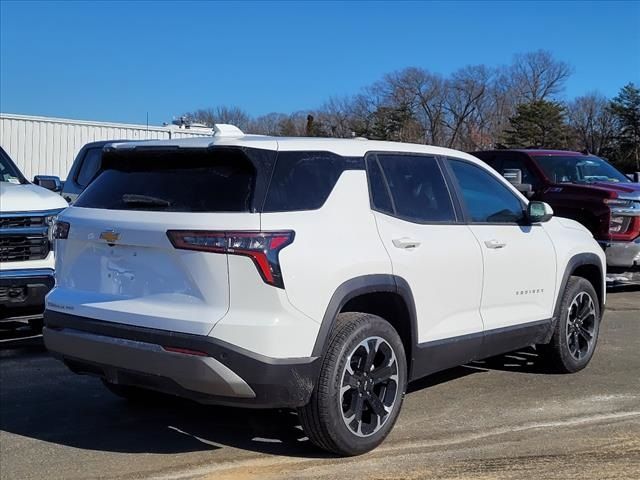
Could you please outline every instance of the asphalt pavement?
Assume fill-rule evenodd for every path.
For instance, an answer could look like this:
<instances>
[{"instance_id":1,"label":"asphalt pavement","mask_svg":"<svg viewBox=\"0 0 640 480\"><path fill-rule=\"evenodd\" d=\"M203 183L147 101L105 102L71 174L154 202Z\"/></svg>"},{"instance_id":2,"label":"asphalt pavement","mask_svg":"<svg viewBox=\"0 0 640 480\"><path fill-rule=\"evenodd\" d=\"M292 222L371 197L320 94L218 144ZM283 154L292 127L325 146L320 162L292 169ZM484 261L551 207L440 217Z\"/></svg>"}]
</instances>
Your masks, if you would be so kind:
<instances>
[{"instance_id":1,"label":"asphalt pavement","mask_svg":"<svg viewBox=\"0 0 640 480\"><path fill-rule=\"evenodd\" d=\"M48 355L37 337L13 341L6 333L0 336L0 479L84 479L88 478L229 479L361 478L380 479L494 479L548 478L639 479L640 471L640 290L629 289L611 293L596 355L588 369L574 375L554 375L544 372L532 348L433 375L411 385L396 427L383 445L368 455L346 459L335 458L313 448L305 438L294 413L287 411L260 411L201 406L186 401L168 400L146 405L131 405L107 392L96 378L73 375Z\"/></svg>"}]
</instances>

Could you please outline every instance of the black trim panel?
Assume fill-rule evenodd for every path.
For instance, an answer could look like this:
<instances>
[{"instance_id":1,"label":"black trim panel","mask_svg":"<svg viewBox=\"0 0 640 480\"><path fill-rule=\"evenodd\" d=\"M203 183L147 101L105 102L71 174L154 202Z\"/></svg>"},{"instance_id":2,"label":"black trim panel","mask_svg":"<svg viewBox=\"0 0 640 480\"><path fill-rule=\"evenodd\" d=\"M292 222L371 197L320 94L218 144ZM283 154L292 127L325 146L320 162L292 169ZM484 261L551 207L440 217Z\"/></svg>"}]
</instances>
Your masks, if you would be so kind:
<instances>
[{"instance_id":1,"label":"black trim panel","mask_svg":"<svg viewBox=\"0 0 640 480\"><path fill-rule=\"evenodd\" d=\"M598 291L598 286L594 285L597 293L600 306L600 318L603 318L605 307L603 300L605 296L606 286L606 282L603 273L604 273L603 266L599 258L596 254L586 252L574 255L567 263L563 277L557 292L553 312L552 325L548 334L540 343L547 343L550 341L554 327L560 316L561 304L561 299L569 279L578 267L586 265L591 265L595 267L599 270L601 279L600 291Z\"/></svg>"},{"instance_id":2,"label":"black trim panel","mask_svg":"<svg viewBox=\"0 0 640 480\"><path fill-rule=\"evenodd\" d=\"M415 304L411 290L407 282L400 277L389 274L374 274L353 278L340 285L333 294L324 315L312 353L312 357L321 357L326 349L337 315L348 301L358 296L371 293L382 292L398 293L404 301L410 316L411 324L411 345L415 345L415 333L417 329L417 322ZM408 366L413 362L408 358Z\"/></svg>"},{"instance_id":3,"label":"black trim panel","mask_svg":"<svg viewBox=\"0 0 640 480\"><path fill-rule=\"evenodd\" d=\"M262 408L271 408L298 407L307 403L318 377L320 362L317 357L281 359L275 359L251 352L218 339L206 336L180 333L97 320L84 317L46 310L45 315L45 328L61 331L67 329L159 345L182 348L204 352L224 364L242 378L256 393L256 399L250 399L204 396L200 394L182 394L201 402ZM76 370L83 370L78 366L83 363L82 359L62 358L65 362L74 364ZM102 372L106 372L109 366L96 365ZM137 372L129 372L128 378ZM162 377L156 379L161 383Z\"/></svg>"},{"instance_id":4,"label":"black trim panel","mask_svg":"<svg viewBox=\"0 0 640 480\"><path fill-rule=\"evenodd\" d=\"M545 338L552 324L551 319L537 321L480 332L429 342L422 343L417 345L415 356L415 362L410 380L416 380L430 374L467 363L474 360L478 360L498 355L539 343Z\"/></svg>"}]
</instances>

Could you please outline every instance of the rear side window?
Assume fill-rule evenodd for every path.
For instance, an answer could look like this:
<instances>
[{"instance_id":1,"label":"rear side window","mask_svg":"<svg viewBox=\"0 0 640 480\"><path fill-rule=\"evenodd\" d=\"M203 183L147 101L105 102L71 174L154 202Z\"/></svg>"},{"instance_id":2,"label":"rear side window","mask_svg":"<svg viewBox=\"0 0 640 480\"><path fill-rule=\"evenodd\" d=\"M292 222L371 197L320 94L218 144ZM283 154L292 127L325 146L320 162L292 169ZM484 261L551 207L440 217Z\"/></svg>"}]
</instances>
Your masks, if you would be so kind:
<instances>
[{"instance_id":1,"label":"rear side window","mask_svg":"<svg viewBox=\"0 0 640 480\"><path fill-rule=\"evenodd\" d=\"M87 186L94 177L100 168L102 153L102 148L93 148L87 150L82 161L79 171L76 178L76 183L83 188Z\"/></svg>"},{"instance_id":2,"label":"rear side window","mask_svg":"<svg viewBox=\"0 0 640 480\"><path fill-rule=\"evenodd\" d=\"M198 150L185 151L161 150L106 153L103 160L103 170L99 175L79 197L74 205L80 207L124 210L168 211L179 212L250 212L256 176L255 168L249 159L240 151L227 150L223 151Z\"/></svg>"},{"instance_id":3,"label":"rear side window","mask_svg":"<svg viewBox=\"0 0 640 480\"><path fill-rule=\"evenodd\" d=\"M434 157L414 155L384 154L378 154L377 157L390 192L395 216L419 223L438 222L455 222L456 218L450 194L447 186L437 161ZM374 198L374 207L378 206L376 200Z\"/></svg>"},{"instance_id":4,"label":"rear side window","mask_svg":"<svg viewBox=\"0 0 640 480\"><path fill-rule=\"evenodd\" d=\"M279 152L263 211L270 212L314 210L322 207L330 194L343 171L349 169L362 169L363 160L360 158L344 157L328 152L297 151Z\"/></svg>"}]
</instances>

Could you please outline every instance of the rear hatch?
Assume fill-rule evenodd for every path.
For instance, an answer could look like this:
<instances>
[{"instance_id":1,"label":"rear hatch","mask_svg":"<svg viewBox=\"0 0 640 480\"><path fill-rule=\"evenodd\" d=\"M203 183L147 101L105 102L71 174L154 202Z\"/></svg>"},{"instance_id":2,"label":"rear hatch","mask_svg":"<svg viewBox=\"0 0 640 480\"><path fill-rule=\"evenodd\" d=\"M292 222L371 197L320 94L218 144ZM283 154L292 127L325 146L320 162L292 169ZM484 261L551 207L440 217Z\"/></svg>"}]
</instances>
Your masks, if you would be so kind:
<instances>
[{"instance_id":1,"label":"rear hatch","mask_svg":"<svg viewBox=\"0 0 640 480\"><path fill-rule=\"evenodd\" d=\"M257 211L272 164L269 160L275 152L228 148L220 149L161 149L129 150L105 154L103 170L93 183L59 219L58 234L64 238L56 240L57 261L56 268L57 285L48 298L48 308L100 320L188 333L205 334L226 314L229 306L229 286L227 254L176 249L167 235L167 230L212 231L260 231L260 216ZM61 233L67 223L69 232Z\"/></svg>"}]
</instances>

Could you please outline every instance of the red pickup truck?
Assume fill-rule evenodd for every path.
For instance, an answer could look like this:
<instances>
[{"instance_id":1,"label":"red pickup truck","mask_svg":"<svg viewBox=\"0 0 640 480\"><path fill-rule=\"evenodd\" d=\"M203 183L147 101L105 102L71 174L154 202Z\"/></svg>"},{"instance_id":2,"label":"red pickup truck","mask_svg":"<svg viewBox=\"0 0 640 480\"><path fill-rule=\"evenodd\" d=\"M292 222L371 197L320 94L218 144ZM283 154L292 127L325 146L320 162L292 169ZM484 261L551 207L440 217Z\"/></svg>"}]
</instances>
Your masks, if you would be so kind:
<instances>
[{"instance_id":1,"label":"red pickup truck","mask_svg":"<svg viewBox=\"0 0 640 480\"><path fill-rule=\"evenodd\" d=\"M611 283L640 283L640 183L635 183L605 160L592 155L568 151L526 149L518 150L505 149L471 153L484 161L504 176L529 198L546 202L552 206L556 215L577 220L588 228L606 252L608 267L607 281Z\"/></svg>"}]
</instances>

